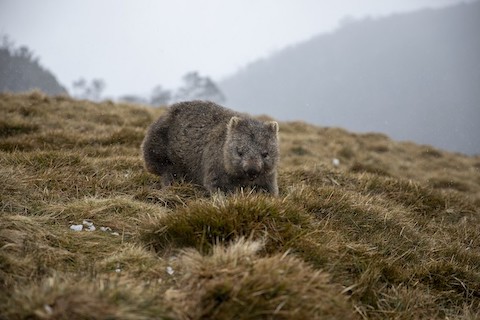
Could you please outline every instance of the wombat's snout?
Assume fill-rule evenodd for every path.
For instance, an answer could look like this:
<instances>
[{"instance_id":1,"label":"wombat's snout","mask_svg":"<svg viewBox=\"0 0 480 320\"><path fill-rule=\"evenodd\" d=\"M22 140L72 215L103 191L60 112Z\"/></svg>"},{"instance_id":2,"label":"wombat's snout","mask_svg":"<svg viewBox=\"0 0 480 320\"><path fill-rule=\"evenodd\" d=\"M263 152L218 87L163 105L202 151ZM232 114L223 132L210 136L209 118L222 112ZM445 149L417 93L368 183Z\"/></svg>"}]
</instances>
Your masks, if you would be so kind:
<instances>
[{"instance_id":1,"label":"wombat's snout","mask_svg":"<svg viewBox=\"0 0 480 320\"><path fill-rule=\"evenodd\" d=\"M254 167L250 167L246 169L245 172L250 180L254 180L255 179L259 176L260 172L261 171L257 168Z\"/></svg>"}]
</instances>

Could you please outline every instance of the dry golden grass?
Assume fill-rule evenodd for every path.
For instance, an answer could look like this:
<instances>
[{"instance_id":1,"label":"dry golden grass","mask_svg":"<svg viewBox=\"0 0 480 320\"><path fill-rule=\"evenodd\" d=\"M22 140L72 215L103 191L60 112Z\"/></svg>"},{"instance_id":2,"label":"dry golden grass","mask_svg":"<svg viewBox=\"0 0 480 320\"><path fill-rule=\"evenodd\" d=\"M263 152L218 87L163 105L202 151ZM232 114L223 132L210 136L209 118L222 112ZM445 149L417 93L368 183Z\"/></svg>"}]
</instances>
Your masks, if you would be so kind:
<instances>
[{"instance_id":1,"label":"dry golden grass","mask_svg":"<svg viewBox=\"0 0 480 320\"><path fill-rule=\"evenodd\" d=\"M337 128L321 128L298 122L281 124L281 160L279 176L280 196L276 198L248 192L210 196L198 186L177 184L167 189L159 189L158 178L145 172L138 151L147 126L165 110L107 102L99 104L62 97L51 97L36 92L26 95L0 94L0 319L390 319L475 319L480 317L480 157L469 157L407 142L396 142L381 134L353 134ZM86 229L74 232L69 226L81 224ZM97 230L87 232L88 223L93 223Z\"/></svg>"}]
</instances>

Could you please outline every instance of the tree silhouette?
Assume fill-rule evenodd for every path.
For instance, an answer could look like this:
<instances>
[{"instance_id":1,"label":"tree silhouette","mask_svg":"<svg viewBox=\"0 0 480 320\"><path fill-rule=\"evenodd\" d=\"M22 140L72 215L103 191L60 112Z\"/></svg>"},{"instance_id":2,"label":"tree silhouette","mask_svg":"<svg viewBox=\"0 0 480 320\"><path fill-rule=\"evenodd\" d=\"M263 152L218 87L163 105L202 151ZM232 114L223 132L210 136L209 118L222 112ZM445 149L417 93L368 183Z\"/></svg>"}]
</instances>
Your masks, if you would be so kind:
<instances>
[{"instance_id":1,"label":"tree silhouette","mask_svg":"<svg viewBox=\"0 0 480 320\"><path fill-rule=\"evenodd\" d=\"M205 100L210 100L219 103L225 103L225 97L215 83L208 77L201 77L197 71L187 73L183 78L184 86L179 88L175 95L174 100L175 101L196 100L194 99Z\"/></svg>"},{"instance_id":2,"label":"tree silhouette","mask_svg":"<svg viewBox=\"0 0 480 320\"><path fill-rule=\"evenodd\" d=\"M54 95L67 93L65 89L59 83L53 74L41 66L38 59L28 47L22 46L17 48L12 40L6 34L0 34L0 92L23 92L33 90L40 90L47 94Z\"/></svg>"},{"instance_id":3,"label":"tree silhouette","mask_svg":"<svg viewBox=\"0 0 480 320\"><path fill-rule=\"evenodd\" d=\"M167 105L170 101L172 99L172 95L171 91L167 90L165 90L161 85L157 85L152 91L151 97L150 100L150 105L154 106L158 106Z\"/></svg>"},{"instance_id":4,"label":"tree silhouette","mask_svg":"<svg viewBox=\"0 0 480 320\"><path fill-rule=\"evenodd\" d=\"M73 89L73 96L80 99L85 99L95 101L100 101L103 92L106 86L105 81L101 79L94 79L89 83L83 78L79 78L78 80L74 81L72 85Z\"/></svg>"}]
</instances>

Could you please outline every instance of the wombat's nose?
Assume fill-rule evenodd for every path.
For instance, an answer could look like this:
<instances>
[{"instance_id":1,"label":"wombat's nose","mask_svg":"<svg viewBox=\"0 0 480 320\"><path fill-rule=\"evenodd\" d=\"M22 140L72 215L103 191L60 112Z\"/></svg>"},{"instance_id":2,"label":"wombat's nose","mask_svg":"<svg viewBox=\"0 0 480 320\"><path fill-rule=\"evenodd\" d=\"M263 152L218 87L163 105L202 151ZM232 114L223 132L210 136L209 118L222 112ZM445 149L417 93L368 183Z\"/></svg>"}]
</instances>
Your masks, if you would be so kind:
<instances>
[{"instance_id":1,"label":"wombat's nose","mask_svg":"<svg viewBox=\"0 0 480 320\"><path fill-rule=\"evenodd\" d=\"M246 173L251 181L252 180L253 180L258 177L259 173L259 171L257 169L253 168L248 168L246 171Z\"/></svg>"}]
</instances>

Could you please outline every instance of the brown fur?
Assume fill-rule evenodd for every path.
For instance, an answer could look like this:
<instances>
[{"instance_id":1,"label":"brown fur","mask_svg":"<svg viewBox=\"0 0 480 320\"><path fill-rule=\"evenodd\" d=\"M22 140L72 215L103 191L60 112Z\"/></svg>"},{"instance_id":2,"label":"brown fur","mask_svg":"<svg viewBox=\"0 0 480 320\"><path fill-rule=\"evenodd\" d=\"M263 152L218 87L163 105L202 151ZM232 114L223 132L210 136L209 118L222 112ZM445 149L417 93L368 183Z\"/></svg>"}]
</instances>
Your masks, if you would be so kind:
<instances>
[{"instance_id":1,"label":"brown fur","mask_svg":"<svg viewBox=\"0 0 480 320\"><path fill-rule=\"evenodd\" d=\"M240 187L250 187L268 192L274 195L278 195L277 179L277 166L279 157L278 134L278 124L274 121L263 122L225 108L212 102L202 101L190 101L175 104L155 122L150 126L142 145L143 154L146 169L150 172L161 176L163 186L169 186L173 180L184 179L203 186L211 192L218 190L228 192Z\"/></svg>"}]
</instances>

